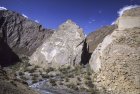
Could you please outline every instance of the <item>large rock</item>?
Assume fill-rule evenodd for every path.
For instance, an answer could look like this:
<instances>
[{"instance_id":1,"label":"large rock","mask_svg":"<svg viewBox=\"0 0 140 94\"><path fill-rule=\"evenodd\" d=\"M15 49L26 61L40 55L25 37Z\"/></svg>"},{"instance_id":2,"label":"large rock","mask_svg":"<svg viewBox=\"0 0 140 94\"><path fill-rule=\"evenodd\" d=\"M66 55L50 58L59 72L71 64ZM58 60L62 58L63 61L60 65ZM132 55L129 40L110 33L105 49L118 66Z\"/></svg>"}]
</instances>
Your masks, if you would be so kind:
<instances>
[{"instance_id":1,"label":"large rock","mask_svg":"<svg viewBox=\"0 0 140 94\"><path fill-rule=\"evenodd\" d=\"M30 56L43 42L43 41L47 39L52 35L53 31L49 29L45 29L39 24L33 21L29 20L25 17L18 13L8 10L0 10L0 57L1 65L6 63L4 62L11 63L16 60L11 60L14 58L12 57L16 57L20 55L25 55ZM15 54L15 56L13 56L11 55ZM10 54L7 54L8 53Z\"/></svg>"},{"instance_id":2,"label":"large rock","mask_svg":"<svg viewBox=\"0 0 140 94\"><path fill-rule=\"evenodd\" d=\"M59 66L72 65L79 64L81 61L82 47L83 49L84 37L83 30L73 22L71 20L67 20L66 22L59 26L58 30L54 33L50 39L45 41L42 46L37 49L37 50L31 57L30 63L33 64L41 66L46 68L49 67L53 67L58 68Z\"/></svg>"},{"instance_id":3,"label":"large rock","mask_svg":"<svg viewBox=\"0 0 140 94\"><path fill-rule=\"evenodd\" d=\"M117 22L118 24L118 28L119 30L123 30L127 28L140 27L140 19L139 21L140 17L139 14L140 16L140 7L138 8L134 8L130 10L125 11L125 12L122 16L118 18Z\"/></svg>"},{"instance_id":4,"label":"large rock","mask_svg":"<svg viewBox=\"0 0 140 94\"><path fill-rule=\"evenodd\" d=\"M118 29L114 30L114 32L106 37L105 38L102 43L98 45L98 46L93 53L90 60L90 65L93 70L97 75L97 76L95 79L95 83L98 88L99 89L104 90L102 94L139 94L140 92L140 26L136 23L139 22L140 22L140 19L137 19L137 22L135 18L139 18L140 16L138 11L140 11L140 8L135 8L137 9L132 9L123 13L125 14L117 20L120 21L117 23L118 27ZM122 20L126 21L125 26L122 26L122 21ZM131 21L124 20L128 18L128 17L131 18ZM135 15L132 15L128 13L135 13ZM122 30L121 26L122 27L124 28Z\"/></svg>"},{"instance_id":5,"label":"large rock","mask_svg":"<svg viewBox=\"0 0 140 94\"><path fill-rule=\"evenodd\" d=\"M105 37L110 34L115 30L116 26L114 25L110 25L112 26L106 26L102 27L102 28L90 33L87 37L86 40L87 45L88 43L89 51L87 52L92 53L93 52L98 45L98 44L102 42Z\"/></svg>"}]
</instances>

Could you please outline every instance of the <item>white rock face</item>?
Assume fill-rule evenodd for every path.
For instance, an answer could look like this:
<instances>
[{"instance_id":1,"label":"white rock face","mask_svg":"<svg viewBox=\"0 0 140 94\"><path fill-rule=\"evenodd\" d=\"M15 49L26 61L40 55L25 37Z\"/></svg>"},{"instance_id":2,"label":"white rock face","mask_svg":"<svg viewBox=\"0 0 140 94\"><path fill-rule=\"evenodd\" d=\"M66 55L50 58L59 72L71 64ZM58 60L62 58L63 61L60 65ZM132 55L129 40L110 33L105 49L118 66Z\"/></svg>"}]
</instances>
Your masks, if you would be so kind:
<instances>
[{"instance_id":1,"label":"white rock face","mask_svg":"<svg viewBox=\"0 0 140 94\"><path fill-rule=\"evenodd\" d=\"M53 67L57 68L61 66L79 64L81 61L81 57L83 45L82 41L83 42L85 38L83 32L83 30L73 22L70 20L67 21L59 26L58 30L53 34L51 38L45 41L42 46L38 48L36 52L31 56L30 63L33 64L41 66L45 68L49 67Z\"/></svg>"},{"instance_id":2,"label":"white rock face","mask_svg":"<svg viewBox=\"0 0 140 94\"><path fill-rule=\"evenodd\" d=\"M129 28L140 27L140 7L135 7L137 8L133 8L129 10L127 10L123 13L121 17L119 17L117 21L118 23L117 22L118 26L119 31L120 30L124 30Z\"/></svg>"},{"instance_id":3,"label":"white rock face","mask_svg":"<svg viewBox=\"0 0 140 94\"><path fill-rule=\"evenodd\" d=\"M90 65L93 70L97 75L97 76L95 79L95 84L100 91L104 90L102 94L139 94L140 92L140 24L139 26L140 19L136 19L140 17L140 15L137 15L138 13L139 14L140 8L136 9L128 10L126 14L125 11L123 16L119 18L118 27L112 34L107 36L103 41L101 44L99 44L95 51L93 53L90 60ZM135 15L131 15L130 13L136 14ZM129 15L130 17L127 16Z\"/></svg>"},{"instance_id":4,"label":"white rock face","mask_svg":"<svg viewBox=\"0 0 140 94\"><path fill-rule=\"evenodd\" d=\"M129 16L125 17L120 17L118 21L118 29L121 30L128 29L129 28L140 27L140 17L134 17Z\"/></svg>"}]
</instances>

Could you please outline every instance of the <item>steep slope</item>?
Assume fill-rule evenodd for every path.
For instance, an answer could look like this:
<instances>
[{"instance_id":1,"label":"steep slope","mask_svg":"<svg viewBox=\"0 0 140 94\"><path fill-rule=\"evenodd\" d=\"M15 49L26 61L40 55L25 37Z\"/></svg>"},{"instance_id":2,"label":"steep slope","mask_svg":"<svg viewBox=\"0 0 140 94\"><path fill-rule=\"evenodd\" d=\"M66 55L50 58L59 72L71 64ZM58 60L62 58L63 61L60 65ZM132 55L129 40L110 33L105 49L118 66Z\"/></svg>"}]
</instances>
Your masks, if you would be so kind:
<instances>
[{"instance_id":1,"label":"steep slope","mask_svg":"<svg viewBox=\"0 0 140 94\"><path fill-rule=\"evenodd\" d=\"M67 21L61 25L59 27L49 40L46 40L43 44L31 57L30 63L33 64L35 64L46 68L49 67L56 67L56 68L60 66L71 65L79 64L81 61L82 48L83 48L84 37L83 30L73 22L70 20Z\"/></svg>"},{"instance_id":2,"label":"steep slope","mask_svg":"<svg viewBox=\"0 0 140 94\"><path fill-rule=\"evenodd\" d=\"M11 50L11 54L9 51L8 53L10 54L6 54L1 58L0 56L1 65L6 62L8 63L12 63L12 61L14 61L11 55L12 52L13 53L19 56L20 55L25 55L30 56L36 49L37 48L42 44L44 40L49 38L52 35L53 31L49 29L45 29L39 24L30 20L29 20L25 17L18 13L8 10L0 10L0 40L2 44L0 44L1 45L0 50L0 55L4 55L3 54L8 52L6 52L8 48L9 49ZM5 49L6 48L1 46L4 44L5 44L7 48L7 49ZM8 61L3 61L7 59ZM11 58L8 58L9 57Z\"/></svg>"},{"instance_id":3,"label":"steep slope","mask_svg":"<svg viewBox=\"0 0 140 94\"><path fill-rule=\"evenodd\" d=\"M94 32L92 32L87 36L86 41L87 45L88 43L89 49L89 53L92 53L95 49L99 43L101 43L106 36L110 34L115 30L116 26L114 25L110 26L105 26L100 29L99 29Z\"/></svg>"},{"instance_id":4,"label":"steep slope","mask_svg":"<svg viewBox=\"0 0 140 94\"><path fill-rule=\"evenodd\" d=\"M0 94L38 94L38 93L28 88L29 87L25 84L22 84L26 82L23 82L19 80L18 80L11 75L12 74L7 74L7 72L0 68Z\"/></svg>"},{"instance_id":5,"label":"steep slope","mask_svg":"<svg viewBox=\"0 0 140 94\"><path fill-rule=\"evenodd\" d=\"M140 22L140 19L137 19L138 18L140 17L140 8L136 8L124 12L124 14L120 17L119 18L117 23L118 27L116 30L114 30L112 34L107 36L103 41L102 43L98 45L98 46L93 53L90 60L90 65L93 70L97 75L96 80L95 78L95 83L100 90L104 89L103 94L139 94L140 92L140 25L137 23ZM134 13L133 15L128 13Z\"/></svg>"}]
</instances>

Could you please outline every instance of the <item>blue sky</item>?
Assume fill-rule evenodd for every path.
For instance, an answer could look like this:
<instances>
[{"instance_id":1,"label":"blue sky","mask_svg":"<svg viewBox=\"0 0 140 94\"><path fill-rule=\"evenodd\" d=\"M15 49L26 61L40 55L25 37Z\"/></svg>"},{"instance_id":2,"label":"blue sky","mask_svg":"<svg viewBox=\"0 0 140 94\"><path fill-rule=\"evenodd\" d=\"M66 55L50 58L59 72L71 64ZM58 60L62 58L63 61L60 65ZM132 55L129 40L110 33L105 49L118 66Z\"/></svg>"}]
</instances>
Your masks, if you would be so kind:
<instances>
[{"instance_id":1,"label":"blue sky","mask_svg":"<svg viewBox=\"0 0 140 94\"><path fill-rule=\"evenodd\" d=\"M56 29L57 27L68 19L70 19L77 23L79 26L83 28L86 34L87 34L90 32L94 31L99 28L105 25L110 25L118 16L117 11L121 10L119 9L127 5L140 5L140 0L0 0L0 6L6 7L7 9L15 11L26 15L29 19L36 20L46 28L49 28Z\"/></svg>"}]
</instances>

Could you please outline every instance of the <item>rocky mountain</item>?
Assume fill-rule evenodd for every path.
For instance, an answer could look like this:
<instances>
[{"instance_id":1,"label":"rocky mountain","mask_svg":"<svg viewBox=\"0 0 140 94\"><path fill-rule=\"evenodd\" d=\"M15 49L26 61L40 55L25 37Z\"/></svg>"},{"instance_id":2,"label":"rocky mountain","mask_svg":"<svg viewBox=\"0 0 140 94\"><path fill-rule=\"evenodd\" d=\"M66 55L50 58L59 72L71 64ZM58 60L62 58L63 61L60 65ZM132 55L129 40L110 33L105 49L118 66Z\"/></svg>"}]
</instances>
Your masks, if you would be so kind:
<instances>
[{"instance_id":1,"label":"rocky mountain","mask_svg":"<svg viewBox=\"0 0 140 94\"><path fill-rule=\"evenodd\" d=\"M32 55L33 52L42 44L44 40L48 39L52 34L53 32L52 30L43 28L42 25L39 24L35 22L30 20L18 13L8 10L0 10L0 46L0 64L3 66L7 66L5 65L11 64L15 62L19 61L19 55L24 55L28 56Z\"/></svg>"},{"instance_id":2,"label":"rocky mountain","mask_svg":"<svg viewBox=\"0 0 140 94\"><path fill-rule=\"evenodd\" d=\"M67 20L66 22L59 26L59 27L55 32L50 39L46 40L45 41L42 45L42 46L37 49L31 57L30 59L30 63L33 64L41 66L46 68L49 67L56 67L62 66L73 65L80 64L81 60L83 45L84 45L84 41L85 37L84 38L83 30L73 22L71 20Z\"/></svg>"},{"instance_id":3,"label":"rocky mountain","mask_svg":"<svg viewBox=\"0 0 140 94\"><path fill-rule=\"evenodd\" d=\"M88 52L91 53L93 52L98 45L98 44L102 42L105 37L113 32L117 26L113 25L109 26L105 26L95 31L90 33L86 38L86 43L88 44L89 50Z\"/></svg>"},{"instance_id":4,"label":"rocky mountain","mask_svg":"<svg viewBox=\"0 0 140 94\"><path fill-rule=\"evenodd\" d=\"M124 12L124 14L120 17L118 18L117 22L118 28L114 30L112 34L105 37L105 38L102 43L100 43L93 53L89 62L91 67L96 74L95 81L95 85L101 90L99 91L103 90L103 93L100 94L139 94L140 92L140 13L140 8L134 8L136 9L131 9Z\"/></svg>"},{"instance_id":5,"label":"rocky mountain","mask_svg":"<svg viewBox=\"0 0 140 94\"><path fill-rule=\"evenodd\" d=\"M28 85L42 94L45 94L49 92L55 94L94 94L140 94L140 7L136 7L125 11L116 21L115 25L110 26L106 26L96 31L91 33L85 38L83 30L77 24L70 20L68 20L58 27L58 29L54 31L50 29L46 29L36 22L32 21L18 13L8 10L0 10L0 64L2 68L0 66L0 94L37 94L33 91L29 87L28 89ZM23 55L22 61L20 60Z\"/></svg>"}]
</instances>

